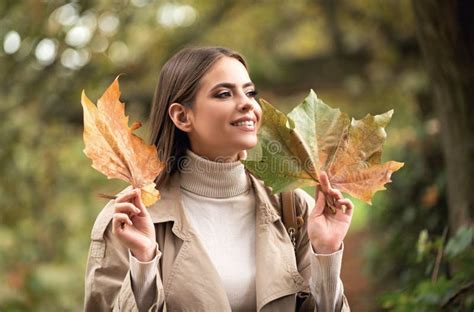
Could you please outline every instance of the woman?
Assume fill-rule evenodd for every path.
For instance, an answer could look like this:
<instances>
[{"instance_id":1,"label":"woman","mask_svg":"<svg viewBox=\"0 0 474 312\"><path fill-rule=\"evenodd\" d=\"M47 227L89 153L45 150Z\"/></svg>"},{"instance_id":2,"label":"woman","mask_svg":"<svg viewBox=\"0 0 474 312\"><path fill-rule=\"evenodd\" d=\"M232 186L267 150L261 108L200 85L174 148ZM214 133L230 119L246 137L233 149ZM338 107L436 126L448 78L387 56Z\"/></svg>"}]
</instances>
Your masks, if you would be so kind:
<instances>
[{"instance_id":1,"label":"woman","mask_svg":"<svg viewBox=\"0 0 474 312\"><path fill-rule=\"evenodd\" d=\"M141 311L295 311L297 293L310 292L317 311L333 311L348 310L339 276L342 256L342 242L350 226L353 204L330 186L326 175L321 173L321 189L317 195L317 202L299 188L295 191L297 208L303 212L304 222L295 251L279 215L279 197L271 194L269 188L247 171L239 160L245 157L245 151L257 145L257 131L262 121L262 112L255 98L257 93L249 77L245 61L239 54L224 48L186 48L171 58L163 67L155 93L150 120L152 141L157 147L160 159L167 160L167 168L156 180L162 199L146 209L140 199L140 189L126 189L105 207L94 224L86 277L85 309L92 311L104 310ZM333 215L325 205L325 196L333 197L338 212ZM348 208L344 213L340 207L344 205Z\"/></svg>"}]
</instances>

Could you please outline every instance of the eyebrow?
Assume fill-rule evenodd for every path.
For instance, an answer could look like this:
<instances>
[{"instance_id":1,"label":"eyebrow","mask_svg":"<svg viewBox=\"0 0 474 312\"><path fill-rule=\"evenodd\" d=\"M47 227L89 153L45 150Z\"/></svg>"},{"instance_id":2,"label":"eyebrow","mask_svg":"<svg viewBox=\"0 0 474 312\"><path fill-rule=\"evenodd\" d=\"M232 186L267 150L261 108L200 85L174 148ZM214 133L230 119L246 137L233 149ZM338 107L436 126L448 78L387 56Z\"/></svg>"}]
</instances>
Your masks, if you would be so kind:
<instances>
[{"instance_id":1,"label":"eyebrow","mask_svg":"<svg viewBox=\"0 0 474 312\"><path fill-rule=\"evenodd\" d=\"M214 86L210 91L211 92L221 87L232 89L234 89L236 88L236 84L225 82L221 83L220 83ZM255 87L254 83L252 82L248 82L244 84L241 86L244 88L251 86Z\"/></svg>"}]
</instances>

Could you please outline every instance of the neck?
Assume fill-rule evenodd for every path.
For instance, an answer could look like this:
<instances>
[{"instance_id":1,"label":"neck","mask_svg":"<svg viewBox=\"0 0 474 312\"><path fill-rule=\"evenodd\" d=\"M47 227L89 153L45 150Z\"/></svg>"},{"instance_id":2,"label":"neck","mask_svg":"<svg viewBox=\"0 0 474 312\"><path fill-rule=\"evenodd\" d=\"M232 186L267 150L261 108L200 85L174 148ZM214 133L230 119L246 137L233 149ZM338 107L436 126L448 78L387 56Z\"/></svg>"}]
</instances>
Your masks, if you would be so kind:
<instances>
[{"instance_id":1,"label":"neck","mask_svg":"<svg viewBox=\"0 0 474 312\"><path fill-rule=\"evenodd\" d=\"M181 177L181 188L196 194L207 197L224 198L240 195L248 191L250 187L250 183L248 179L247 174L243 165L240 161L232 161L222 162L209 160L196 154L188 148L186 153L186 157L180 169Z\"/></svg>"},{"instance_id":2,"label":"neck","mask_svg":"<svg viewBox=\"0 0 474 312\"><path fill-rule=\"evenodd\" d=\"M226 162L235 162L239 160L239 153L237 152L233 152L223 153L221 152L217 153L211 150L209 151L205 151L199 148L198 148L191 146L189 150L191 150L194 154L199 156L200 157L210 161L222 163Z\"/></svg>"}]
</instances>

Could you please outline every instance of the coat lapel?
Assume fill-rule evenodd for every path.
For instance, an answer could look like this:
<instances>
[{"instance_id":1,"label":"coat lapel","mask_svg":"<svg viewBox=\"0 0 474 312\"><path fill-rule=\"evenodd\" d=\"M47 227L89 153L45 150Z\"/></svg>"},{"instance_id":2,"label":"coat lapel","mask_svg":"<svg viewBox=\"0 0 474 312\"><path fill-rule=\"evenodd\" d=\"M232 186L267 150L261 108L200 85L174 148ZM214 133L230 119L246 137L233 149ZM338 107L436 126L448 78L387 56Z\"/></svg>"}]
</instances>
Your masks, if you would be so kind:
<instances>
[{"instance_id":1,"label":"coat lapel","mask_svg":"<svg viewBox=\"0 0 474 312\"><path fill-rule=\"evenodd\" d=\"M179 174L174 174L168 186L161 191L162 198L155 204L148 209L154 223L173 222L171 230L175 237L164 239L164 244L168 244L171 248L163 250L162 263L163 279L166 300L168 307L177 307L181 311L206 311L210 310L219 311L230 311L230 305L222 282L220 277L198 237L192 228L185 215L180 192ZM175 245L182 246L176 250ZM181 241L176 243L176 239Z\"/></svg>"},{"instance_id":2,"label":"coat lapel","mask_svg":"<svg viewBox=\"0 0 474 312\"><path fill-rule=\"evenodd\" d=\"M208 255L185 216L180 191L179 174L174 174L171 178L170 183L161 190L162 198L148 209L154 224L172 222L171 230L174 235L172 240L179 240L180 244L169 243L173 246L180 245L177 249L171 248L163 250L162 263L170 263L163 268L163 283L168 306L196 311L209 310L230 311L230 305L222 282ZM256 221L256 285L257 311L261 311L266 304L281 297L294 294L305 289L305 281L298 271L294 254L294 250L280 217L273 206L268 189L252 175L248 172L255 195ZM164 238L165 242L171 240Z\"/></svg>"},{"instance_id":3,"label":"coat lapel","mask_svg":"<svg viewBox=\"0 0 474 312\"><path fill-rule=\"evenodd\" d=\"M250 176L255 191L257 212L256 217L256 262L257 268L256 272L257 306L257 311L261 311L264 306L270 302L281 297L293 294L304 289L304 278L298 273L293 246L287 234L280 217L277 213L270 199L270 195L260 181L251 175Z\"/></svg>"}]
</instances>

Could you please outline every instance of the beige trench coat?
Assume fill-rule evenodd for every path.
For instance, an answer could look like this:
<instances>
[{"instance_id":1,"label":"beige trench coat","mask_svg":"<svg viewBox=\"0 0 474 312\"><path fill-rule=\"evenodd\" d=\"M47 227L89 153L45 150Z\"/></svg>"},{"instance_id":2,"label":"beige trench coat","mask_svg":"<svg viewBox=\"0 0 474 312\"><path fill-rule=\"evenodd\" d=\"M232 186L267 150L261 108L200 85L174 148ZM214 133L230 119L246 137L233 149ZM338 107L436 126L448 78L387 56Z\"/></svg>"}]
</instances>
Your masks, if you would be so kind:
<instances>
[{"instance_id":1,"label":"beige trench coat","mask_svg":"<svg viewBox=\"0 0 474 312\"><path fill-rule=\"evenodd\" d=\"M156 236L160 251L158 275L156 279L157 296L155 302L149 311L231 311L226 293L219 276L198 238L185 217L180 194L179 174L174 174L168 185L160 190L161 200L148 208L156 230ZM310 277L310 247L305 226L301 227L296 254L279 215L279 196L271 194L269 189L262 182L248 172L255 193L256 215L256 301L257 311L295 311L296 293L303 291L309 292L308 282ZM112 233L111 224L114 208L111 201L100 213L93 227L85 280L85 311L138 311L132 290L129 266L128 251ZM297 196L297 207L303 209L305 222L309 206L301 196ZM344 296L342 311L350 311Z\"/></svg>"}]
</instances>

